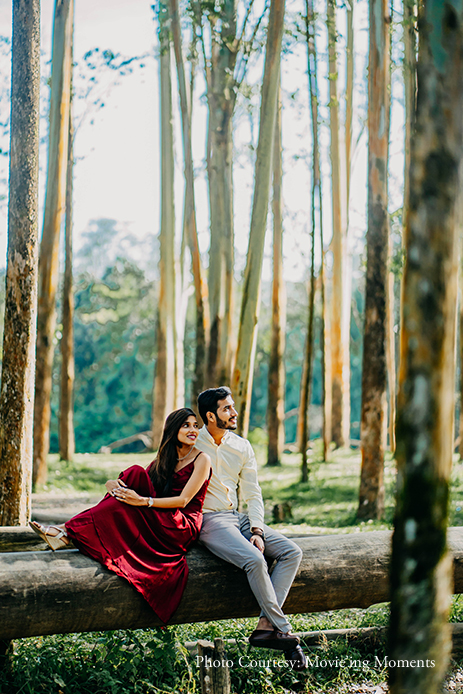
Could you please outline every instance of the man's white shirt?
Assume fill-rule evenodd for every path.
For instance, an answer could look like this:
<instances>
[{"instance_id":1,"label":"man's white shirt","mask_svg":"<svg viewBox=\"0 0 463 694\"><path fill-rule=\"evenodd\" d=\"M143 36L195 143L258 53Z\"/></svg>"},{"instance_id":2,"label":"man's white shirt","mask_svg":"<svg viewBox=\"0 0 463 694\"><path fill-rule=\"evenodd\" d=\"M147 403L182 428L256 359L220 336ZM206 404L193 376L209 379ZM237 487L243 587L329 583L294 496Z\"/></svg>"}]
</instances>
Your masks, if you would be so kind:
<instances>
[{"instance_id":1,"label":"man's white shirt","mask_svg":"<svg viewBox=\"0 0 463 694\"><path fill-rule=\"evenodd\" d=\"M238 510L238 500L237 489L239 484L243 501L247 504L251 527L264 528L264 509L261 490L257 478L257 465L254 452L250 443L230 430L225 432L220 445L217 445L205 426L200 429L195 447L210 456L212 469L212 475L205 498L203 508L203 513Z\"/></svg>"}]
</instances>

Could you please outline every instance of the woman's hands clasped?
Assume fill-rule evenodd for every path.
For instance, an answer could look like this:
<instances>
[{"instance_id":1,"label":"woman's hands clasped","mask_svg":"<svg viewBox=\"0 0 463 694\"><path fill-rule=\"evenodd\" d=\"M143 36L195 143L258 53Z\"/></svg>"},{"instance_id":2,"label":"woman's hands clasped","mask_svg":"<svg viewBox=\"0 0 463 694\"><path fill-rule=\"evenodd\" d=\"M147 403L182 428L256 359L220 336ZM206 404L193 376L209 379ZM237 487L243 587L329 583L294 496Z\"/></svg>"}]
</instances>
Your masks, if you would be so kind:
<instances>
[{"instance_id":1,"label":"woman's hands clasped","mask_svg":"<svg viewBox=\"0 0 463 694\"><path fill-rule=\"evenodd\" d=\"M133 490L129 489L125 483L122 480L119 479L115 480L108 480L105 485L106 489L113 497L127 504L137 506L146 506L146 497L143 497Z\"/></svg>"}]
</instances>

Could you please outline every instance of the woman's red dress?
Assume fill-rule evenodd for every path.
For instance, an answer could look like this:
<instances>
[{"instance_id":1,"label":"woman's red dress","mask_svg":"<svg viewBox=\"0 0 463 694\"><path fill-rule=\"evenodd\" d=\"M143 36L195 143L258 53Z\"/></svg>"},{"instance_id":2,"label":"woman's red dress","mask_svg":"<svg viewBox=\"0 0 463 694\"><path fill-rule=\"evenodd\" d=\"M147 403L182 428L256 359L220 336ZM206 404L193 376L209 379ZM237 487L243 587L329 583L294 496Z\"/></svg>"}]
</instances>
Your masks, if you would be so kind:
<instances>
[{"instance_id":1,"label":"woman's red dress","mask_svg":"<svg viewBox=\"0 0 463 694\"><path fill-rule=\"evenodd\" d=\"M192 543L198 538L202 522L202 506L209 481L207 480L197 493L183 509L167 509L133 506L120 501L108 494L96 506L77 515L65 524L68 536L79 550L129 581L144 597L161 620L166 623L178 606L187 582L188 568L185 555ZM122 472L119 477L131 489L143 496L156 497L156 492L146 470L140 466L135 465ZM193 461L174 474L171 496L178 496L194 471Z\"/></svg>"}]
</instances>

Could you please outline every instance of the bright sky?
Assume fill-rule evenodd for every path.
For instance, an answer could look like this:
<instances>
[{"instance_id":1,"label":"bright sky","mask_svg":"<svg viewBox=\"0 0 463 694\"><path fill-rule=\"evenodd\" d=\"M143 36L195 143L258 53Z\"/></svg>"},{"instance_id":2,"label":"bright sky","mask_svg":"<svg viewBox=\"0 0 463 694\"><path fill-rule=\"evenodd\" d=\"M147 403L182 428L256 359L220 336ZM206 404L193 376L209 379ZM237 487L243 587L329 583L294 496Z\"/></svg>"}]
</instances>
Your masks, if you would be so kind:
<instances>
[{"instance_id":1,"label":"bright sky","mask_svg":"<svg viewBox=\"0 0 463 694\"><path fill-rule=\"evenodd\" d=\"M104 217L114 219L141 240L139 248L132 249L134 257L146 258L146 239L150 239L149 248L159 227L159 182L158 71L156 61L151 57L142 69L135 69L132 75L122 77L106 98L104 108L95 114L93 125L88 118L77 135L74 195L74 214L75 244L78 249L82 242L82 235L90 220ZM309 257L310 151L310 122L308 113L306 48L302 42L290 55L284 55L282 84L285 95L283 112L285 231L286 277L294 279L306 271ZM79 61L86 51L98 47L128 56L155 53L156 39L150 0L76 0L75 23L75 58ZM235 133L235 146L240 154L235 167L235 218L237 247L242 254L246 250L253 185L253 172L248 155L243 154L252 138L257 139L257 127L251 132L248 121L243 117ZM358 112L354 126L354 139L360 136L354 161L351 218L355 237L360 240L365 232L367 138ZM355 98L358 107L365 108L365 59L367 48L367 4L365 0L356 2L356 38L358 51ZM327 109L322 107L321 113L326 122L321 129L323 159L325 238L329 240L331 223L328 149ZM208 200L203 172L197 180L198 225L202 251L208 248ZM46 57L48 72L51 47L53 0L42 0L42 50ZM194 133L196 169L201 170L204 155L205 103L197 107ZM182 202L182 154L177 121L177 223L180 227ZM0 35L11 34L11 0L0 0ZM0 264L5 264L7 212L5 203L0 210ZM326 62L320 54L320 84L322 100L326 100ZM41 205L46 169L46 147L41 148ZM400 184L401 144L391 149L397 160L398 179ZM6 178L5 157L0 162L0 178ZM265 275L269 273L269 258L271 247L267 243ZM393 125L392 140L400 134L400 123ZM298 9L298 0L287 3L293 11ZM258 85L260 66L253 69ZM198 97L204 91L198 83ZM325 50L320 37L320 51Z\"/></svg>"}]
</instances>

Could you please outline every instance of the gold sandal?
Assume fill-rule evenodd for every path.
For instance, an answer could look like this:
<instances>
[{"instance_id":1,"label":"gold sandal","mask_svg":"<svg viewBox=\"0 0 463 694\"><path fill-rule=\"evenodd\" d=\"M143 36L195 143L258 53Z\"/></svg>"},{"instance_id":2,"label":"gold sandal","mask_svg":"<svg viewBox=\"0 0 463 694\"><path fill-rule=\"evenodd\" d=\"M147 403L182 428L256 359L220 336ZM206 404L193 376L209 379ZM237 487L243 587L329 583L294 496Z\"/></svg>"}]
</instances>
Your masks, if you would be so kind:
<instances>
[{"instance_id":1,"label":"gold sandal","mask_svg":"<svg viewBox=\"0 0 463 694\"><path fill-rule=\"evenodd\" d=\"M67 538L66 532L57 526L52 525L48 526L43 526L39 524L35 525L36 522L29 522L29 527L41 537L41 539L47 543L53 551L64 549L69 547L69 541L63 540L63 537ZM57 535L47 534L51 527L59 531Z\"/></svg>"}]
</instances>

